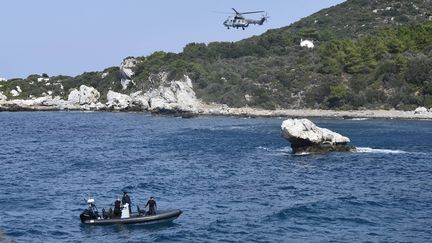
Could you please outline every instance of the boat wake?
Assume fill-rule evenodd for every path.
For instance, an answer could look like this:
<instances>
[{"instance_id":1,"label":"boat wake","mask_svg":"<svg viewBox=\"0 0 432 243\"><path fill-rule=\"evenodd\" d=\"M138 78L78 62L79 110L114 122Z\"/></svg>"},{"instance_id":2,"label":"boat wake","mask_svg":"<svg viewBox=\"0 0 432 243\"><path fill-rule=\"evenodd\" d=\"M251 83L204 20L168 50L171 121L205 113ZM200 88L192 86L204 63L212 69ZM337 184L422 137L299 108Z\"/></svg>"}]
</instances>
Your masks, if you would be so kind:
<instances>
[{"instance_id":1,"label":"boat wake","mask_svg":"<svg viewBox=\"0 0 432 243\"><path fill-rule=\"evenodd\" d=\"M361 153L369 153L386 154L404 154L408 152L400 150L380 149L376 149L368 147L357 147L354 151L354 152Z\"/></svg>"},{"instance_id":2,"label":"boat wake","mask_svg":"<svg viewBox=\"0 0 432 243\"><path fill-rule=\"evenodd\" d=\"M402 150L382 149L378 149L367 147L356 147L356 148L352 150L352 152L357 153L362 153L381 154L407 154L408 152ZM286 155L288 154L294 156L304 156L309 155L312 153L303 152L305 153L296 154L292 154L292 150L290 146L279 148L270 148L266 147L260 146L256 148L259 150L263 150L273 155L278 155L276 156L282 155Z\"/></svg>"}]
</instances>

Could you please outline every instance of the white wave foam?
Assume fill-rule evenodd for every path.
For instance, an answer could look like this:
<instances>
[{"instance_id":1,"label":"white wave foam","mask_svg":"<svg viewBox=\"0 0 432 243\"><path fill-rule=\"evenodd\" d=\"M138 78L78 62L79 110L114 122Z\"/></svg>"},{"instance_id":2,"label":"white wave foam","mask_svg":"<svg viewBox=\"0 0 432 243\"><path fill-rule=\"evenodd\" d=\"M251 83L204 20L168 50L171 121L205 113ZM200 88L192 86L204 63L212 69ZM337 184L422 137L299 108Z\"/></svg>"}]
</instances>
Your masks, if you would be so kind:
<instances>
[{"instance_id":1,"label":"white wave foam","mask_svg":"<svg viewBox=\"0 0 432 243\"><path fill-rule=\"evenodd\" d=\"M298 153L292 155L294 156L304 156L312 154L307 152L301 152L303 153Z\"/></svg>"},{"instance_id":2,"label":"white wave foam","mask_svg":"<svg viewBox=\"0 0 432 243\"><path fill-rule=\"evenodd\" d=\"M353 121L362 121L367 120L370 118L352 118Z\"/></svg>"},{"instance_id":3,"label":"white wave foam","mask_svg":"<svg viewBox=\"0 0 432 243\"><path fill-rule=\"evenodd\" d=\"M260 146L256 149L268 151L270 151L270 149L266 147Z\"/></svg>"},{"instance_id":4,"label":"white wave foam","mask_svg":"<svg viewBox=\"0 0 432 243\"><path fill-rule=\"evenodd\" d=\"M265 152L270 152L278 155L283 154L291 153L292 151L291 147L287 146L288 147L274 148L276 149L264 147L263 146L259 146L258 148L257 146L257 149L267 151Z\"/></svg>"},{"instance_id":5,"label":"white wave foam","mask_svg":"<svg viewBox=\"0 0 432 243\"><path fill-rule=\"evenodd\" d=\"M403 154L408 152L400 150L380 149L375 149L368 147L357 147L354 151L354 152L363 153L376 153L393 154Z\"/></svg>"},{"instance_id":6,"label":"white wave foam","mask_svg":"<svg viewBox=\"0 0 432 243\"><path fill-rule=\"evenodd\" d=\"M289 153L293 152L292 151L291 147L289 146L285 147L284 147L277 149L276 148L276 152Z\"/></svg>"}]
</instances>

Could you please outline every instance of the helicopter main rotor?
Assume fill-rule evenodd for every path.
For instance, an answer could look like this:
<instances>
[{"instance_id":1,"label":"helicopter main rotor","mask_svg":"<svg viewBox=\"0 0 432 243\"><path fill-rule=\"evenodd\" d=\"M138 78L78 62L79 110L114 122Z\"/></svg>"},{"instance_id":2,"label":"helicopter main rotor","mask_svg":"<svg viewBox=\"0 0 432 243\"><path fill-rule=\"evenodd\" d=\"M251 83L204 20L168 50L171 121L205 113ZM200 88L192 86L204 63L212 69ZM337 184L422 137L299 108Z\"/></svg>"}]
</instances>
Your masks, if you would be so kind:
<instances>
[{"instance_id":1,"label":"helicopter main rotor","mask_svg":"<svg viewBox=\"0 0 432 243\"><path fill-rule=\"evenodd\" d=\"M235 12L236 16L240 17L245 14L249 14L260 13L264 13L264 11L257 11L243 12L239 12L234 8L231 9Z\"/></svg>"}]
</instances>

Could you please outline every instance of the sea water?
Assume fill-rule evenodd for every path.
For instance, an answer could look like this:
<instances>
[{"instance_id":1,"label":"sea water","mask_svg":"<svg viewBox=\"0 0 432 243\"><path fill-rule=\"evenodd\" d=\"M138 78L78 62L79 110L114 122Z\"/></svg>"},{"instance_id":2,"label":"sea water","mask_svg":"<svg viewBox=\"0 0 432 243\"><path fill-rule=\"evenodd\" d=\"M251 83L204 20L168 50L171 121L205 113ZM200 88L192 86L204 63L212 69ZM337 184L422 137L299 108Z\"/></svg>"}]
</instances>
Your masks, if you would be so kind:
<instances>
[{"instance_id":1,"label":"sea water","mask_svg":"<svg viewBox=\"0 0 432 243\"><path fill-rule=\"evenodd\" d=\"M299 156L292 155L289 143L281 137L280 127L283 118L259 118L251 119L224 117L200 117L189 119L150 115L145 113L67 112L8 113L3 111L0 116L0 241L13 242L223 242L302 242L330 241L349 242L357 241L427 242L432 240L432 121L376 120L347 120L311 119L319 126L331 129L349 137L358 152ZM179 208L184 212L174 223L149 226L139 225L88 226L80 224L79 215L86 207L85 198L93 196L99 209L112 207L114 201L125 190L131 195L133 211L138 204L142 209L150 196L154 196L160 209Z\"/></svg>"}]
</instances>

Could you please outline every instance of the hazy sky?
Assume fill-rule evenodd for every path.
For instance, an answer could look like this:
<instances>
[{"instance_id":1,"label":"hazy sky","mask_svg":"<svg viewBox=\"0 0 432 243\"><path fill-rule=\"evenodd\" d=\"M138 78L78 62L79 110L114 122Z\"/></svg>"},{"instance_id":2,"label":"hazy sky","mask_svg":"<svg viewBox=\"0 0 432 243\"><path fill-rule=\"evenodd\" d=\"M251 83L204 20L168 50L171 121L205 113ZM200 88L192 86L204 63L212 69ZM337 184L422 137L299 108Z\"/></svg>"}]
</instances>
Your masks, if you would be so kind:
<instances>
[{"instance_id":1,"label":"hazy sky","mask_svg":"<svg viewBox=\"0 0 432 243\"><path fill-rule=\"evenodd\" d=\"M0 0L0 78L26 77L31 74L47 73L51 76L61 74L74 76L85 71L98 71L110 66L117 66L126 56L143 56L159 50L174 52L179 52L189 42L235 41L265 32L266 30L285 26L322 9L344 2L344 0L222 0L215 1L199 0L93 0ZM232 7L240 11L266 10L271 17L263 26L252 26L244 30L228 30L221 24L229 15L215 12L230 12ZM248 17L260 18L259 14Z\"/></svg>"}]
</instances>

